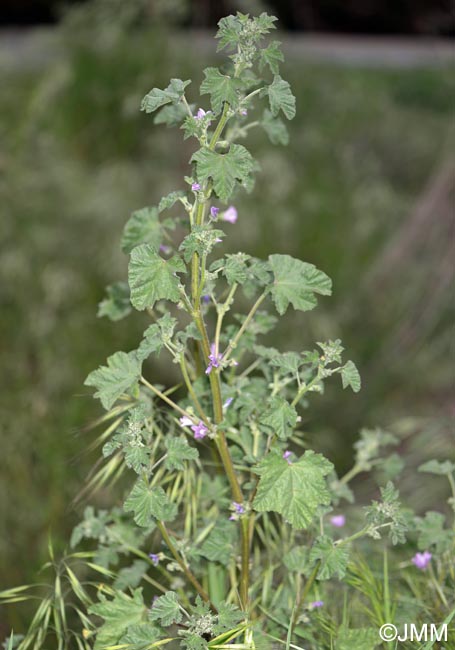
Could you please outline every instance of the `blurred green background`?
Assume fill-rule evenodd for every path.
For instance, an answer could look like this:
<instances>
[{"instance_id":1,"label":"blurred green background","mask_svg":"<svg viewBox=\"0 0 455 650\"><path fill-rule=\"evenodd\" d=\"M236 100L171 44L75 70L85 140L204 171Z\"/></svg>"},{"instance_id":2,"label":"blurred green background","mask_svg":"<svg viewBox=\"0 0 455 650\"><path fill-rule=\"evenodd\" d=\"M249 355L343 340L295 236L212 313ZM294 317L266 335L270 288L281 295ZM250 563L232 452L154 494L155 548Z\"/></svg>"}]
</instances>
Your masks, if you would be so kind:
<instances>
[{"instance_id":1,"label":"blurred green background","mask_svg":"<svg viewBox=\"0 0 455 650\"><path fill-rule=\"evenodd\" d=\"M139 112L140 98L153 86L163 87L172 76L195 80L189 94L195 93L202 76L201 69L217 61L209 36L176 31L169 23L169 9L148 19L142 14L143 3L108 3L98 0L70 11L53 34L51 46L22 62L19 47L16 60L0 66L0 234L1 367L0 588L35 580L38 567L45 561L48 530L58 548L63 548L83 506L71 505L98 454L86 451L94 435L83 429L100 411L82 382L111 352L136 348L146 321L139 315L115 324L95 316L106 284L125 277L127 260L118 247L121 230L131 211L158 201L162 194L179 187L193 149L192 142L181 142L181 133L153 125L151 117ZM281 35L288 56L283 76L291 82L298 101L298 116L291 125L290 147L271 147L263 133L253 133L246 143L262 165L254 194L238 196L239 223L228 231L227 248L265 257L272 252L285 252L316 264L334 279L334 295L311 314L286 318L271 341L277 347L303 349L318 340L340 337L363 377L363 391L357 396L342 392L335 381L324 397L316 397L303 419L310 444L329 454L342 472L350 465L351 446L361 426L388 428L401 437L400 449L407 463L402 484L408 497L421 509L437 506L444 487L436 479L430 491L417 482L412 470L426 458L453 456L453 358L450 347L454 319L453 298L454 247L453 228L453 65L364 66L361 52L356 63L319 62L301 54L298 40ZM164 384L172 370L158 364L152 371ZM116 496L108 491L95 497L97 503L112 503ZM6 622L15 625L20 614L12 609Z\"/></svg>"}]
</instances>

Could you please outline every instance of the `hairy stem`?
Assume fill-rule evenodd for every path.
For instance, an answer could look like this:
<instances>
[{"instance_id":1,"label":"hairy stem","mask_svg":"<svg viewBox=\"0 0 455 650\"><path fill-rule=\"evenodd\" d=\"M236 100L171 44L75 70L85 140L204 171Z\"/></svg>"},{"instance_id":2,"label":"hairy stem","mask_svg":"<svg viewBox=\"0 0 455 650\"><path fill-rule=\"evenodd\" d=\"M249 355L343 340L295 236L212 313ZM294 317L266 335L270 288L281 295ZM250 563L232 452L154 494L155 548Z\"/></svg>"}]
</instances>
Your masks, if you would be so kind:
<instances>
[{"instance_id":1,"label":"hairy stem","mask_svg":"<svg viewBox=\"0 0 455 650\"><path fill-rule=\"evenodd\" d=\"M223 356L223 360L227 361L238 343L241 337L247 328L253 317L260 306L265 299L267 294L265 291L256 301L252 307L246 318L236 335L233 339L229 344Z\"/></svg>"},{"instance_id":2,"label":"hairy stem","mask_svg":"<svg viewBox=\"0 0 455 650\"><path fill-rule=\"evenodd\" d=\"M189 581L194 587L203 600L208 603L214 612L217 613L217 609L211 602L207 593L192 572L190 568L181 556L174 545L165 526L164 522L158 521L157 524L163 538L171 553Z\"/></svg>"}]
</instances>

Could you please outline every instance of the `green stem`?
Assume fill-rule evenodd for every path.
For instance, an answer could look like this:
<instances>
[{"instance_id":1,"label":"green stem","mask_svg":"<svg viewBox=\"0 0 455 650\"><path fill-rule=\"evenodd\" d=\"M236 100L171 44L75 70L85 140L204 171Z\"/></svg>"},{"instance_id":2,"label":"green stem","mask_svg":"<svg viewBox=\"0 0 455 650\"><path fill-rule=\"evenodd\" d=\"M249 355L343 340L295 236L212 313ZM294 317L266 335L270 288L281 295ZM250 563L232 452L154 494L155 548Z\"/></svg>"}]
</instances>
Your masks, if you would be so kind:
<instances>
[{"instance_id":1,"label":"green stem","mask_svg":"<svg viewBox=\"0 0 455 650\"><path fill-rule=\"evenodd\" d=\"M228 119L229 103L225 102L223 107L223 111L217 126L209 144L209 149L213 151L215 147L229 118Z\"/></svg>"},{"instance_id":2,"label":"green stem","mask_svg":"<svg viewBox=\"0 0 455 650\"><path fill-rule=\"evenodd\" d=\"M226 362L229 358L233 351L236 347L241 337L247 328L259 307L266 298L267 292L264 292L256 301L241 326L239 330L233 339L229 344L223 356L223 361Z\"/></svg>"},{"instance_id":3,"label":"green stem","mask_svg":"<svg viewBox=\"0 0 455 650\"><path fill-rule=\"evenodd\" d=\"M158 521L157 524L163 538L171 553L189 581L193 586L204 601L210 604L211 609L217 614L217 609L211 602L207 593L194 575L189 567L177 550L170 537L165 525L163 521Z\"/></svg>"},{"instance_id":4,"label":"green stem","mask_svg":"<svg viewBox=\"0 0 455 650\"><path fill-rule=\"evenodd\" d=\"M182 415L192 419L192 416L169 398L165 394L160 391L154 386L148 382L145 378L141 376L140 382L148 388L155 394Z\"/></svg>"},{"instance_id":5,"label":"green stem","mask_svg":"<svg viewBox=\"0 0 455 650\"><path fill-rule=\"evenodd\" d=\"M307 581L300 597L297 605L295 609L291 627L291 631L293 631L297 623L303 605L316 578L318 572L321 564L321 560L318 560L314 568Z\"/></svg>"},{"instance_id":6,"label":"green stem","mask_svg":"<svg viewBox=\"0 0 455 650\"><path fill-rule=\"evenodd\" d=\"M210 424L200 403L195 392L189 376L185 358L182 351L180 358L180 365L183 377L189 393L192 399L196 409L206 426L210 427Z\"/></svg>"},{"instance_id":7,"label":"green stem","mask_svg":"<svg viewBox=\"0 0 455 650\"><path fill-rule=\"evenodd\" d=\"M303 395L311 389L319 379L319 371L318 373L308 384L304 384L301 388L297 393L295 397L291 403L291 406L295 407Z\"/></svg>"}]
</instances>

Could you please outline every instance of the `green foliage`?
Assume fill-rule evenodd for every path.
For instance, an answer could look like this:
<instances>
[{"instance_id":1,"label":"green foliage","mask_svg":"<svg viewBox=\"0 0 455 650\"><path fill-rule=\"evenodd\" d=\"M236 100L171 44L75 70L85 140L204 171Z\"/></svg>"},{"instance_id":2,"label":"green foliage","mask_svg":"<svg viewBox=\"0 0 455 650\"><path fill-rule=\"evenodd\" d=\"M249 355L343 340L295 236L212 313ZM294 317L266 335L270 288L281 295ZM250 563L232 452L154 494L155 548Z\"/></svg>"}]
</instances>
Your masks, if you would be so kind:
<instances>
[{"instance_id":1,"label":"green foliage","mask_svg":"<svg viewBox=\"0 0 455 650\"><path fill-rule=\"evenodd\" d=\"M150 244L143 244L133 249L129 266L129 284L131 291L131 303L136 309L141 310L153 307L158 300L165 299L174 302L178 302L180 298L179 283L176 273L181 273L185 271L185 266L181 259L175 256L166 261L162 259Z\"/></svg>"},{"instance_id":2,"label":"green foliage","mask_svg":"<svg viewBox=\"0 0 455 650\"><path fill-rule=\"evenodd\" d=\"M319 560L320 566L317 575L318 580L327 580L336 575L340 580L345 576L349 557L349 549L346 545L342 545L335 543L327 536L319 536L316 540L311 549L309 559L310 563L314 564Z\"/></svg>"},{"instance_id":3,"label":"green foliage","mask_svg":"<svg viewBox=\"0 0 455 650\"><path fill-rule=\"evenodd\" d=\"M380 588L367 571L359 582L353 570L355 541L365 538L369 549L385 532L393 546L406 541L434 554L439 583L432 598L446 606L450 576L446 567L453 540L442 514L431 512L418 519L402 506L393 483L381 490L381 498L365 508L365 526L358 528L359 515L325 519L342 498L355 498L348 482L359 473L377 467L387 476L398 475L396 457L382 458L383 449L397 440L382 430L361 430L354 467L339 479L327 458L309 448L302 408L309 408L311 392L322 392L329 376L340 373L343 388L361 389L360 375L353 361L342 362L343 347L339 339L316 343L321 351L282 351L259 344L259 337L274 331L277 319L266 312L271 301L281 316L290 307L307 313L317 305L317 295L331 295L331 278L311 264L284 254L271 254L266 262L246 253L229 253L207 266L207 255L215 255L224 233L213 225L221 220L236 222L235 206L220 214L214 199L227 203L239 190L251 191L258 165L247 148L234 140L249 137L249 129L260 124L273 144L287 144L289 137L280 112L289 120L295 116L296 100L278 68L283 59L278 42L262 43L276 21L264 13L255 18L239 13L219 21L219 49L230 52L228 66L206 68L200 92L210 95L211 111L197 110L187 82L174 78L164 90L153 88L141 102L144 113L160 110L153 122L178 126L198 142L182 187L158 200L158 206L135 211L123 229L122 251L129 256L129 282L110 286L98 313L118 321L135 308L151 319L135 352L115 352L103 366L86 377L108 412L98 421L107 427L94 445L103 444L103 458L89 478L87 489L108 487L117 481L126 494L122 506L97 512L89 507L72 535L71 544L87 543L91 550L74 554L84 562L82 583L64 558L59 566L51 547L49 566L57 572L54 585L39 607L21 650L37 646L55 634L62 650L74 639L79 649L115 647L140 650L172 643L191 650L234 646L250 650L286 638L287 648L308 641L312 650L376 647L376 624L391 617L387 562ZM141 377L142 362L159 353L181 373L172 387L164 373L156 385ZM369 603L360 622L366 626L350 629L339 605L342 588L347 598L357 589ZM403 555L410 593L418 594L423 586L410 573L426 570ZM421 470L446 476L453 490L453 463L429 462ZM15 589L0 594L0 603L23 598ZM62 591L62 575L70 583L75 600ZM78 617L75 633L67 624L68 613ZM331 579L346 580L346 587L325 586ZM102 574L103 584L85 578L90 573ZM323 596L333 605L318 615ZM255 114L255 101L263 99L268 105ZM178 202L180 214L163 218Z\"/></svg>"},{"instance_id":4,"label":"green foliage","mask_svg":"<svg viewBox=\"0 0 455 650\"><path fill-rule=\"evenodd\" d=\"M166 104L171 103L175 104L179 102L183 96L186 88L191 82L189 80L185 81L178 79L171 79L170 83L166 89L162 90L154 87L143 99L141 105L141 109L147 113L151 113Z\"/></svg>"},{"instance_id":5,"label":"green foliage","mask_svg":"<svg viewBox=\"0 0 455 650\"><path fill-rule=\"evenodd\" d=\"M164 626L168 626L174 623L179 623L182 619L182 613L179 606L177 594L172 591L168 591L165 595L158 597L154 602L150 614L151 621L159 621Z\"/></svg>"},{"instance_id":6,"label":"green foliage","mask_svg":"<svg viewBox=\"0 0 455 650\"><path fill-rule=\"evenodd\" d=\"M312 309L318 304L315 294L326 295L331 295L331 281L326 274L318 270L314 265L295 259L290 256L274 254L268 257L273 274L274 280L271 292L278 312L283 315L290 304L297 310L307 311Z\"/></svg>"},{"instance_id":7,"label":"green foliage","mask_svg":"<svg viewBox=\"0 0 455 650\"><path fill-rule=\"evenodd\" d=\"M117 352L107 359L107 366L102 366L90 373L85 381L85 385L97 388L95 397L99 398L104 408L108 411L120 397L126 392L132 389L137 382L140 376L140 364L134 352L127 353L123 352Z\"/></svg>"},{"instance_id":8,"label":"green foliage","mask_svg":"<svg viewBox=\"0 0 455 650\"><path fill-rule=\"evenodd\" d=\"M191 160L196 163L196 174L199 181L207 181L210 179L213 183L214 190L221 201L227 202L233 192L237 182L246 184L253 169L253 160L250 154L244 146L235 144L230 146L229 151L225 153L218 153L207 148L201 149L194 154Z\"/></svg>"},{"instance_id":9,"label":"green foliage","mask_svg":"<svg viewBox=\"0 0 455 650\"><path fill-rule=\"evenodd\" d=\"M122 319L130 314L132 310L130 299L129 285L125 282L118 282L111 285L106 288L106 298L100 302L98 310L98 317L102 317L105 316L114 322Z\"/></svg>"},{"instance_id":10,"label":"green foliage","mask_svg":"<svg viewBox=\"0 0 455 650\"><path fill-rule=\"evenodd\" d=\"M289 463L279 453L270 453L261 461L255 471L260 475L260 479L256 496L253 503L253 508L259 512L270 511L278 512L296 529L306 528L311 524L317 509L321 505L328 505L330 501L330 494L324 477L333 469L333 465L321 455L308 450L301 458L294 462Z\"/></svg>"},{"instance_id":11,"label":"green foliage","mask_svg":"<svg viewBox=\"0 0 455 650\"><path fill-rule=\"evenodd\" d=\"M136 482L131 492L124 503L124 510L128 512L131 511L134 513L134 519L137 524L142 527L147 527L151 525L154 520L163 521L171 521L175 518L177 511L177 505L171 502L164 491L161 487L151 487L145 479L139 478Z\"/></svg>"},{"instance_id":12,"label":"green foliage","mask_svg":"<svg viewBox=\"0 0 455 650\"><path fill-rule=\"evenodd\" d=\"M99 603L93 605L89 608L89 612L98 616L104 619L103 625L98 629L95 646L95 650L100 650L104 647L118 643L121 637L129 630L130 626L134 626L146 620L147 612L144 602L141 589L135 589L132 596L130 596L120 591L114 592L112 599L108 599L101 594Z\"/></svg>"}]
</instances>

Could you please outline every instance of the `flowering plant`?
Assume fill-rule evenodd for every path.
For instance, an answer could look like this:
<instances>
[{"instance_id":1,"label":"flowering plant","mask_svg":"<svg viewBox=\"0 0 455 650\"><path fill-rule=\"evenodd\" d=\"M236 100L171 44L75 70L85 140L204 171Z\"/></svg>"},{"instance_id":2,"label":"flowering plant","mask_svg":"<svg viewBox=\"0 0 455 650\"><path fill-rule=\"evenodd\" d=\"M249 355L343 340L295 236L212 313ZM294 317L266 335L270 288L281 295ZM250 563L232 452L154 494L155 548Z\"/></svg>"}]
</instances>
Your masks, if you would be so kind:
<instances>
[{"instance_id":1,"label":"flowering plant","mask_svg":"<svg viewBox=\"0 0 455 650\"><path fill-rule=\"evenodd\" d=\"M260 344L260 337L273 330L278 315L284 316L290 307L302 313L316 308L318 296L331 295L331 279L312 264L278 253L261 260L242 252L217 256L228 228L244 217L232 203L238 190L252 191L257 164L243 143L251 129L261 126L273 144L286 144L288 137L284 120L293 118L297 107L289 84L278 73L283 56L278 41L265 42L276 20L264 13L255 19L241 13L219 21L219 49L229 52L227 68L206 67L200 90L210 107L192 103L188 80L172 79L165 89L153 88L142 100L142 111L155 115L155 123L178 127L196 144L184 187L161 198L158 205L135 211L125 226L121 244L129 259L128 280L110 286L98 312L116 322L135 310L148 313L152 321L135 350L116 352L85 379L106 411L100 422L109 424L102 435L104 465L93 475L92 486L126 474L132 480L122 504L99 512L88 506L70 541L72 549L86 539L95 543L95 549L70 552L58 561L50 546L51 564L56 570L55 582L38 609L25 637L11 635L6 648L41 648L50 637L59 648L144 650L167 645L191 650L237 648L373 648L381 644L376 629L396 613L398 600L391 599L387 546L418 542L399 566L409 574L407 590L421 589L419 578L427 571L432 584L428 603L412 610L416 617L432 607L442 621L450 605L449 591L455 580L449 558L455 541L442 513L432 512L419 519L402 506L393 482L402 467L395 456L382 456L397 440L382 429L361 431L353 468L339 478L330 460L308 448L302 429L302 411L333 375L340 375L342 388L361 389L360 375L353 361L345 360L340 340L317 342L317 349L286 353ZM358 474L378 469L389 478L378 499L365 508L345 510L355 499L349 484ZM170 388L148 380L149 360L163 352L179 368L181 382ZM363 558L373 540L382 540L383 578L381 582ZM367 614L342 612L335 588L357 595ZM455 500L454 464L431 461L420 469L447 477ZM1 593L4 602L22 598L20 587ZM235 313L234 305L250 304L245 314Z\"/></svg>"}]
</instances>

